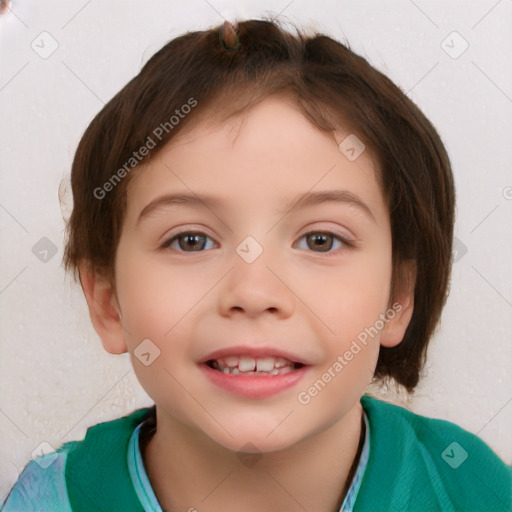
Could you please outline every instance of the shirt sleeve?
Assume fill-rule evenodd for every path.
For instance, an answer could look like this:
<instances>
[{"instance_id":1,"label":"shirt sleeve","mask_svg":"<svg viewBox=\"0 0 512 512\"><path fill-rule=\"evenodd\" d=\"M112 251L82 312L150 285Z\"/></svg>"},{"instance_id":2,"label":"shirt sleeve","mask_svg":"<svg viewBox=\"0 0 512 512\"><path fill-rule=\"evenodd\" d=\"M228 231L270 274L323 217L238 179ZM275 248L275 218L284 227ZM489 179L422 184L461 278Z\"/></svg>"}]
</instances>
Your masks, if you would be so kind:
<instances>
[{"instance_id":1,"label":"shirt sleeve","mask_svg":"<svg viewBox=\"0 0 512 512\"><path fill-rule=\"evenodd\" d=\"M67 452L53 452L38 457L27 464L1 507L1 512L72 512L67 493L64 474Z\"/></svg>"}]
</instances>

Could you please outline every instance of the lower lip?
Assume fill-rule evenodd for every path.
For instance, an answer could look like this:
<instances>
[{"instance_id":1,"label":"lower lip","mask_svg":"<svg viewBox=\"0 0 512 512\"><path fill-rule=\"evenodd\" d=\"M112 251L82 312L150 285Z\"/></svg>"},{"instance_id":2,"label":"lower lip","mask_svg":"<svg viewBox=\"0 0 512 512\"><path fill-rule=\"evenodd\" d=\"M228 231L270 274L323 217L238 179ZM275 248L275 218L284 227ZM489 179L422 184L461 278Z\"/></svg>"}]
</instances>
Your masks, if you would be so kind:
<instances>
[{"instance_id":1,"label":"lower lip","mask_svg":"<svg viewBox=\"0 0 512 512\"><path fill-rule=\"evenodd\" d=\"M299 381L303 379L309 367L305 366L281 375L237 375L229 374L213 369L206 364L201 364L200 367L212 383L220 388L233 394L248 398L266 398L286 390L296 385Z\"/></svg>"}]
</instances>

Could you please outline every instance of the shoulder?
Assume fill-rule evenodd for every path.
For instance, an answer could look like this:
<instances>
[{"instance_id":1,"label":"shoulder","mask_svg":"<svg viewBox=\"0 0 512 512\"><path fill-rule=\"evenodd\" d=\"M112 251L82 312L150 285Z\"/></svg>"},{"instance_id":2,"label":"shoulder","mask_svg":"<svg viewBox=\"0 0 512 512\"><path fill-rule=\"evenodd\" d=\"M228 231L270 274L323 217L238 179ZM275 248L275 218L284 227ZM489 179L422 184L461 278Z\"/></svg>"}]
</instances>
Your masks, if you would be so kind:
<instances>
[{"instance_id":1,"label":"shoulder","mask_svg":"<svg viewBox=\"0 0 512 512\"><path fill-rule=\"evenodd\" d=\"M70 474L73 481L81 481L82 477L87 480L94 478L97 473L104 474L106 465L113 470L112 465L126 458L122 452L125 448L124 443L117 443L121 438L130 436L136 426L152 412L152 407L137 410L126 416L110 421L103 422L89 427L83 440L69 442L62 445L56 451L37 457L28 463L11 489L0 510L4 512L32 512L44 510L50 510L54 512L71 512L74 507L70 504L75 503L73 491L67 484ZM117 457L110 459L114 446L119 453Z\"/></svg>"},{"instance_id":2,"label":"shoulder","mask_svg":"<svg viewBox=\"0 0 512 512\"><path fill-rule=\"evenodd\" d=\"M510 512L512 508L512 467L506 465L479 437L448 421L426 417L412 412L406 409L365 395L361 400L370 424L370 457L360 493L380 493L381 497L387 496L394 510L453 510L478 511L489 510ZM369 506L358 510L374 510Z\"/></svg>"},{"instance_id":3,"label":"shoulder","mask_svg":"<svg viewBox=\"0 0 512 512\"><path fill-rule=\"evenodd\" d=\"M38 457L28 463L15 483L1 508L2 512L34 512L42 510L51 510L57 512L71 512L65 482L64 473L67 455L67 449L59 452L52 452Z\"/></svg>"}]
</instances>

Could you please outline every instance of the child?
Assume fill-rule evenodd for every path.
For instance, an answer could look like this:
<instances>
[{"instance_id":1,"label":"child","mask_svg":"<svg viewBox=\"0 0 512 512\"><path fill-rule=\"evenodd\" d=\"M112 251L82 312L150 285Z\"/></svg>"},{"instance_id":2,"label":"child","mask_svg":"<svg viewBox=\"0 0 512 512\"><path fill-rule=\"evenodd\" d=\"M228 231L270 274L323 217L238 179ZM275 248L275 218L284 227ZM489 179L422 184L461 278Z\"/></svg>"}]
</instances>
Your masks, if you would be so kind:
<instances>
[{"instance_id":1,"label":"child","mask_svg":"<svg viewBox=\"0 0 512 512\"><path fill-rule=\"evenodd\" d=\"M81 281L94 327L108 353L129 352L136 376L156 405L89 428L84 440L70 442L28 464L6 499L4 511L264 511L508 511L512 509L512 470L478 437L447 421L427 418L364 394L372 379L393 380L410 392L416 387L429 341L441 315L449 283L454 216L454 187L449 160L438 134L422 113L391 81L343 45L324 35L292 35L271 21L251 20L182 35L166 44L93 120L78 146L72 167L73 211L69 222L64 264Z\"/></svg>"}]
</instances>

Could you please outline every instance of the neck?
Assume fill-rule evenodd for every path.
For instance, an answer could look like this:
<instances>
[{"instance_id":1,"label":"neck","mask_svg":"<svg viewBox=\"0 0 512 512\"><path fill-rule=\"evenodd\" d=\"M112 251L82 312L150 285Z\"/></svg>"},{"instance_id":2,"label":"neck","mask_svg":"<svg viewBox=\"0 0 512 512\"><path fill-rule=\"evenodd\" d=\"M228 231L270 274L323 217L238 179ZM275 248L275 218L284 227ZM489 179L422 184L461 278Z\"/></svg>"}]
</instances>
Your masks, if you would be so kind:
<instances>
[{"instance_id":1,"label":"neck","mask_svg":"<svg viewBox=\"0 0 512 512\"><path fill-rule=\"evenodd\" d=\"M202 433L192 429L157 411L157 429L154 435L141 449L147 474L159 503L164 510L197 510L201 512L235 512L241 509L248 512L275 509L293 511L314 510L318 512L337 512L340 508L358 462L361 445L362 407L358 401L347 414L327 429L283 450L262 454L259 459L249 458L244 465L234 452L214 442Z\"/></svg>"}]
</instances>

